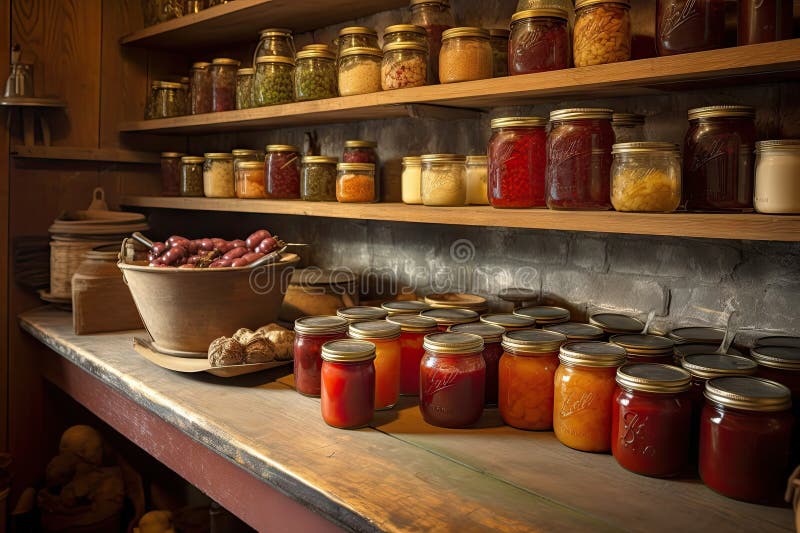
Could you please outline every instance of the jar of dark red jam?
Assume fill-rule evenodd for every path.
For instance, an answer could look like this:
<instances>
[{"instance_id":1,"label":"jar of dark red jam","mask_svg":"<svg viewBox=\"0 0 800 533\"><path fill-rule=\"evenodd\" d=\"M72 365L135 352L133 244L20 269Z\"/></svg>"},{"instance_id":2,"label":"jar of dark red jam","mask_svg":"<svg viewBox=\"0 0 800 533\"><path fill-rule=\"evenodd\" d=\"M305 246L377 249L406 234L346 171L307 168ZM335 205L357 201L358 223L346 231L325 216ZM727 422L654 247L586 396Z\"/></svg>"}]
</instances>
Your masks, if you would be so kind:
<instances>
[{"instance_id":1,"label":"jar of dark red jam","mask_svg":"<svg viewBox=\"0 0 800 533\"><path fill-rule=\"evenodd\" d=\"M542 326L558 324L569 322L571 315L569 310L564 308L552 306L529 306L514 310L513 314L519 316L534 319L537 326Z\"/></svg>"},{"instance_id":2,"label":"jar of dark red jam","mask_svg":"<svg viewBox=\"0 0 800 533\"><path fill-rule=\"evenodd\" d=\"M425 351L423 347L424 336L438 331L436 321L430 318L407 314L393 315L386 319L390 323L398 325L401 329L400 340L401 353L400 368L400 394L406 396L419 396L420 372L420 364Z\"/></svg>"},{"instance_id":3,"label":"jar of dark red jam","mask_svg":"<svg viewBox=\"0 0 800 533\"><path fill-rule=\"evenodd\" d=\"M633 363L624 365L617 370L616 381L618 385L614 398L612 413L612 454L623 468L639 474L657 477L673 477L678 475L687 467L690 439L691 403L689 394L690 374L684 370L670 365Z\"/></svg>"},{"instance_id":4,"label":"jar of dark red jam","mask_svg":"<svg viewBox=\"0 0 800 533\"><path fill-rule=\"evenodd\" d=\"M758 346L751 349L751 356L757 364L756 376L778 382L785 386L791 391L793 405L792 412L795 419L800 419L800 347L784 346ZM795 428L792 443L792 462L800 461L800 428Z\"/></svg>"},{"instance_id":5,"label":"jar of dark red jam","mask_svg":"<svg viewBox=\"0 0 800 533\"><path fill-rule=\"evenodd\" d=\"M589 323L601 328L608 336L620 334L637 334L644 330L645 324L637 318L628 315L616 313L608 313L602 312L591 315L589 319Z\"/></svg>"},{"instance_id":6,"label":"jar of dark red jam","mask_svg":"<svg viewBox=\"0 0 800 533\"><path fill-rule=\"evenodd\" d=\"M657 0L656 7L656 47L659 55L663 56L721 48L724 44L725 22L725 0Z\"/></svg>"},{"instance_id":7,"label":"jar of dark red jam","mask_svg":"<svg viewBox=\"0 0 800 533\"><path fill-rule=\"evenodd\" d=\"M674 341L663 336L642 334L617 334L610 337L609 342L621 346L627 351L627 363L656 363L670 365L673 363L674 353Z\"/></svg>"},{"instance_id":8,"label":"jar of dark red jam","mask_svg":"<svg viewBox=\"0 0 800 533\"><path fill-rule=\"evenodd\" d=\"M267 145L266 150L266 158L265 162L266 170L267 197L274 199L300 199L301 160L299 147L288 145Z\"/></svg>"},{"instance_id":9,"label":"jar of dark red jam","mask_svg":"<svg viewBox=\"0 0 800 533\"><path fill-rule=\"evenodd\" d=\"M480 317L480 322L487 324L490 324L502 327L507 331L511 331L534 328L536 323L535 319L510 313L502 313L500 314L485 314Z\"/></svg>"},{"instance_id":10,"label":"jar of dark red jam","mask_svg":"<svg viewBox=\"0 0 800 533\"><path fill-rule=\"evenodd\" d=\"M293 350L294 358L294 372L295 388L300 393L308 396L319 397L321 384L320 378L322 363L321 355L322 345L329 341L346 338L348 325L347 320L334 316L301 317L295 321L295 338Z\"/></svg>"},{"instance_id":11,"label":"jar of dark red jam","mask_svg":"<svg viewBox=\"0 0 800 533\"><path fill-rule=\"evenodd\" d=\"M400 300L396 301L385 302L380 307L387 312L389 317L400 315L417 315L423 311L430 309L430 305L418 300Z\"/></svg>"},{"instance_id":12,"label":"jar of dark red jam","mask_svg":"<svg viewBox=\"0 0 800 533\"><path fill-rule=\"evenodd\" d=\"M501 345L501 339L506 330L500 326L484 323L477 322L452 326L449 331L456 333L467 333L477 335L483 338L484 344L482 355L486 366L485 381L485 406L495 406L498 402L498 370L499 362L503 352Z\"/></svg>"},{"instance_id":13,"label":"jar of dark red jam","mask_svg":"<svg viewBox=\"0 0 800 533\"><path fill-rule=\"evenodd\" d=\"M375 165L375 201L380 201L381 195L381 191L380 164L377 153L377 143L373 141L359 140L346 140L341 161L343 163L370 163Z\"/></svg>"},{"instance_id":14,"label":"jar of dark red jam","mask_svg":"<svg viewBox=\"0 0 800 533\"><path fill-rule=\"evenodd\" d=\"M485 378L485 364L482 356L483 340L480 336L462 333L437 333L426 336L424 342L425 354L422 360L420 370L420 410L425 421L431 425L448 428L459 428L472 425L480 419L484 406Z\"/></svg>"},{"instance_id":15,"label":"jar of dark red jam","mask_svg":"<svg viewBox=\"0 0 800 533\"><path fill-rule=\"evenodd\" d=\"M375 382L375 370L373 362L375 358L375 346L368 341L354 340L337 340L323 344L321 354L323 361L321 373L321 410L324 421L331 426L343 429L355 429L368 425L372 418L374 410Z\"/></svg>"},{"instance_id":16,"label":"jar of dark red jam","mask_svg":"<svg viewBox=\"0 0 800 533\"><path fill-rule=\"evenodd\" d=\"M499 386L498 406L504 422L513 427L530 430L551 430L553 423L554 385L555 374L559 364L559 349L566 340L564 335L553 332L538 330L519 330L509 332L503 336L502 345L503 353L500 359L498 380Z\"/></svg>"},{"instance_id":17,"label":"jar of dark red jam","mask_svg":"<svg viewBox=\"0 0 800 533\"><path fill-rule=\"evenodd\" d=\"M706 404L701 414L699 468L701 478L708 487L728 497L755 503L774 503L780 501L789 473L789 457L793 418L790 412L791 404L791 394L788 388L776 382L756 377L722 377L708 381L705 390Z\"/></svg>"},{"instance_id":18,"label":"jar of dark red jam","mask_svg":"<svg viewBox=\"0 0 800 533\"><path fill-rule=\"evenodd\" d=\"M688 115L690 126L685 137L683 159L684 169L683 173L686 207L690 210L721 211L750 211L753 205L754 155L756 136L754 119L756 110L748 106L711 106L689 110Z\"/></svg>"},{"instance_id":19,"label":"jar of dark red jam","mask_svg":"<svg viewBox=\"0 0 800 533\"><path fill-rule=\"evenodd\" d=\"M346 319L350 324L358 322L380 320L382 320L388 316L388 312L379 307L365 306L356 306L352 307L348 307L337 309L337 316Z\"/></svg>"},{"instance_id":20,"label":"jar of dark red jam","mask_svg":"<svg viewBox=\"0 0 800 533\"><path fill-rule=\"evenodd\" d=\"M479 321L479 313L468 309L454 308L434 308L420 313L420 316L431 318L437 322L437 326L440 332L446 332L451 326Z\"/></svg>"},{"instance_id":21,"label":"jar of dark red jam","mask_svg":"<svg viewBox=\"0 0 800 533\"><path fill-rule=\"evenodd\" d=\"M739 0L738 34L738 46L789 39L792 37L793 13L793 0Z\"/></svg>"},{"instance_id":22,"label":"jar of dark red jam","mask_svg":"<svg viewBox=\"0 0 800 533\"><path fill-rule=\"evenodd\" d=\"M509 44L509 74L514 75L570 68L570 36L567 21L568 17L566 10L555 8L542 8L522 11L515 13L511 20L511 34Z\"/></svg>"},{"instance_id":23,"label":"jar of dark red jam","mask_svg":"<svg viewBox=\"0 0 800 533\"><path fill-rule=\"evenodd\" d=\"M497 208L524 208L545 206L546 131L546 119L539 117L505 117L491 120L493 133L488 146L488 198L491 205Z\"/></svg>"},{"instance_id":24,"label":"jar of dark red jam","mask_svg":"<svg viewBox=\"0 0 800 533\"><path fill-rule=\"evenodd\" d=\"M610 181L612 160L612 146L616 139L611 125L612 109L576 108L552 111L550 115L551 126L547 142L546 202L550 209L581 209L606 210L611 208L610 195Z\"/></svg>"},{"instance_id":25,"label":"jar of dark red jam","mask_svg":"<svg viewBox=\"0 0 800 533\"><path fill-rule=\"evenodd\" d=\"M560 324L548 325L542 328L547 331L559 333L565 336L568 342L577 341L601 341L605 338L605 334L603 330L596 326L588 324L573 322L567 322Z\"/></svg>"}]
</instances>

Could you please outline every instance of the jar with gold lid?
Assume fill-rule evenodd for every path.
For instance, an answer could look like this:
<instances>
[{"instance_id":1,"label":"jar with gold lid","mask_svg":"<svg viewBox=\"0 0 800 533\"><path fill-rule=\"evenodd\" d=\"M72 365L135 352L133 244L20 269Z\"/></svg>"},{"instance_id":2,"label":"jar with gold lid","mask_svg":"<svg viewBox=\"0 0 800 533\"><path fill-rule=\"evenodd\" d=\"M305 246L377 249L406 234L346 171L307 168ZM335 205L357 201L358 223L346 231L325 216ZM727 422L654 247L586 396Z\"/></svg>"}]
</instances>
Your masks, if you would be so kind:
<instances>
[{"instance_id":1,"label":"jar with gold lid","mask_svg":"<svg viewBox=\"0 0 800 533\"><path fill-rule=\"evenodd\" d=\"M162 195L167 196L178 196L180 193L180 176L181 158L187 154L173 152L162 152L160 156L162 183Z\"/></svg>"},{"instance_id":2,"label":"jar with gold lid","mask_svg":"<svg viewBox=\"0 0 800 533\"><path fill-rule=\"evenodd\" d=\"M424 337L429 334L438 332L435 320L419 316L415 313L392 313L396 306L387 307L388 304L405 304L409 302L389 302L382 307L390 312L390 316L386 320L391 323L395 324L401 328L400 340L401 352L400 379L400 394L407 396L419 396L420 364L425 351L423 347ZM410 302L412 303L422 304L422 302Z\"/></svg>"},{"instance_id":3,"label":"jar with gold lid","mask_svg":"<svg viewBox=\"0 0 800 533\"><path fill-rule=\"evenodd\" d=\"M726 0L656 0L656 27L655 38L658 55L663 56L708 50L720 48L724 45L725 36Z\"/></svg>"},{"instance_id":4,"label":"jar with gold lid","mask_svg":"<svg viewBox=\"0 0 800 533\"><path fill-rule=\"evenodd\" d=\"M511 34L508 50L508 70L514 75L565 69L570 67L570 39L567 10L548 8L540 8L516 12L511 18Z\"/></svg>"},{"instance_id":5,"label":"jar with gold lid","mask_svg":"<svg viewBox=\"0 0 800 533\"><path fill-rule=\"evenodd\" d=\"M240 62L236 60L228 58L214 58L209 68L211 80L211 89L212 111L216 112L227 111L235 109L236 100L237 74Z\"/></svg>"},{"instance_id":6,"label":"jar with gold lid","mask_svg":"<svg viewBox=\"0 0 800 533\"><path fill-rule=\"evenodd\" d=\"M361 95L381 91L381 83L382 51L377 48L356 47L345 50L340 54L338 64L338 89L341 96Z\"/></svg>"},{"instance_id":7,"label":"jar with gold lid","mask_svg":"<svg viewBox=\"0 0 800 533\"><path fill-rule=\"evenodd\" d=\"M293 102L295 94L294 82L295 72L295 63L293 58L281 56L261 56L256 58L253 91L253 105L259 107Z\"/></svg>"},{"instance_id":8,"label":"jar with gold lid","mask_svg":"<svg viewBox=\"0 0 800 533\"><path fill-rule=\"evenodd\" d=\"M203 175L203 170L204 158L197 156L183 156L181 159L181 171L180 196L187 197L202 197L204 192Z\"/></svg>"},{"instance_id":9,"label":"jar with gold lid","mask_svg":"<svg viewBox=\"0 0 800 533\"><path fill-rule=\"evenodd\" d=\"M207 197L224 198L230 198L235 197L235 185L232 153L206 153L203 172L203 184L204 194Z\"/></svg>"},{"instance_id":10,"label":"jar with gold lid","mask_svg":"<svg viewBox=\"0 0 800 533\"><path fill-rule=\"evenodd\" d=\"M439 79L442 84L492 78L493 72L493 59L489 31L478 27L460 27L450 29L443 32L441 50L439 58Z\"/></svg>"},{"instance_id":11,"label":"jar with gold lid","mask_svg":"<svg viewBox=\"0 0 800 533\"><path fill-rule=\"evenodd\" d=\"M266 190L265 169L263 161L242 161L234 166L235 184L235 193L237 198L266 198Z\"/></svg>"},{"instance_id":12,"label":"jar with gold lid","mask_svg":"<svg viewBox=\"0 0 800 533\"><path fill-rule=\"evenodd\" d=\"M754 207L759 213L774 214L800 214L800 140L795 139L760 141L756 143L756 152L754 196Z\"/></svg>"},{"instance_id":13,"label":"jar with gold lid","mask_svg":"<svg viewBox=\"0 0 800 533\"><path fill-rule=\"evenodd\" d=\"M321 355L322 356L320 402L323 420L330 426L343 429L354 429L368 425L374 415L375 385L375 345L368 341L349 339L341 339L327 342L321 346Z\"/></svg>"},{"instance_id":14,"label":"jar with gold lid","mask_svg":"<svg viewBox=\"0 0 800 533\"><path fill-rule=\"evenodd\" d=\"M641 333L644 329L645 323L635 317L628 315L619 313L599 312L592 314L589 318L589 323L602 328L607 335L626 334L636 334Z\"/></svg>"},{"instance_id":15,"label":"jar with gold lid","mask_svg":"<svg viewBox=\"0 0 800 533\"><path fill-rule=\"evenodd\" d=\"M445 332L452 326L459 324L478 322L479 318L479 314L473 310L457 308L435 308L420 312L420 316L434 319L436 322L440 331Z\"/></svg>"},{"instance_id":16,"label":"jar with gold lid","mask_svg":"<svg viewBox=\"0 0 800 533\"><path fill-rule=\"evenodd\" d=\"M421 156L421 194L423 204L427 206L462 206L466 205L467 196L465 156L453 154L429 154Z\"/></svg>"},{"instance_id":17,"label":"jar with gold lid","mask_svg":"<svg viewBox=\"0 0 800 533\"><path fill-rule=\"evenodd\" d=\"M488 323L480 322L472 322L470 323L456 324L448 328L448 332L459 333L465 333L477 335L483 339L484 345L482 356L486 365L485 380L485 406L496 406L498 403L498 372L500 359L503 353L503 349L501 345L502 336L507 332L504 327Z\"/></svg>"},{"instance_id":18,"label":"jar with gold lid","mask_svg":"<svg viewBox=\"0 0 800 533\"><path fill-rule=\"evenodd\" d=\"M400 315L417 315L423 311L430 309L431 306L422 301L416 300L395 300L397 301L384 302L381 306L381 308L388 312L389 317Z\"/></svg>"},{"instance_id":19,"label":"jar with gold lid","mask_svg":"<svg viewBox=\"0 0 800 533\"><path fill-rule=\"evenodd\" d=\"M322 360L321 356L322 346L329 341L347 338L348 323L345 319L334 316L314 316L312 317L303 317L295 320L295 338L293 346L294 364L294 378L296 390L303 395L315 397L320 396Z\"/></svg>"},{"instance_id":20,"label":"jar with gold lid","mask_svg":"<svg viewBox=\"0 0 800 533\"><path fill-rule=\"evenodd\" d=\"M337 76L335 56L327 47L323 49L303 50L297 53L296 60L295 81L294 85L295 91L295 101L301 101L316 100L336 97L338 93L337 88Z\"/></svg>"},{"instance_id":21,"label":"jar with gold lid","mask_svg":"<svg viewBox=\"0 0 800 533\"><path fill-rule=\"evenodd\" d=\"M544 330L559 333L565 336L568 341L602 341L605 337L605 332L600 328L594 325L575 322L563 322L565 323L547 325L542 328Z\"/></svg>"},{"instance_id":22,"label":"jar with gold lid","mask_svg":"<svg viewBox=\"0 0 800 533\"><path fill-rule=\"evenodd\" d=\"M447 293L435 293L429 294L424 297L424 301L433 308L455 308L472 310L479 314L487 313L488 309L488 303L487 299L477 294L451 292Z\"/></svg>"},{"instance_id":23,"label":"jar with gold lid","mask_svg":"<svg viewBox=\"0 0 800 533\"><path fill-rule=\"evenodd\" d=\"M530 306L514 310L513 314L535 320L536 324L542 326L569 322L571 315L570 311L564 308L553 306Z\"/></svg>"},{"instance_id":24,"label":"jar with gold lid","mask_svg":"<svg viewBox=\"0 0 800 533\"><path fill-rule=\"evenodd\" d=\"M212 63L204 62L197 62L192 65L191 71L190 90L190 114L201 114L211 112L213 109L210 67Z\"/></svg>"},{"instance_id":25,"label":"jar with gold lid","mask_svg":"<svg viewBox=\"0 0 800 533\"><path fill-rule=\"evenodd\" d=\"M412 205L417 204L422 204L421 189L421 158L417 156L408 156L402 158L401 190L403 203Z\"/></svg>"},{"instance_id":26,"label":"jar with gold lid","mask_svg":"<svg viewBox=\"0 0 800 533\"><path fill-rule=\"evenodd\" d=\"M512 331L526 329L530 329L534 327L536 323L535 319L519 315L508 313L499 313L497 314L484 314L479 318L482 323L494 325L502 327L508 331Z\"/></svg>"},{"instance_id":27,"label":"jar with gold lid","mask_svg":"<svg viewBox=\"0 0 800 533\"><path fill-rule=\"evenodd\" d=\"M429 84L439 83L439 61L443 32L455 26L455 20L448 0L410 0L411 17L410 22L425 29L427 36L429 55L430 59L427 79Z\"/></svg>"},{"instance_id":28,"label":"jar with gold lid","mask_svg":"<svg viewBox=\"0 0 800 533\"><path fill-rule=\"evenodd\" d=\"M710 326L683 326L675 328L668 332L667 336L678 344L693 343L710 345L717 347L722 343L726 331L722 328Z\"/></svg>"},{"instance_id":29,"label":"jar with gold lid","mask_svg":"<svg viewBox=\"0 0 800 533\"><path fill-rule=\"evenodd\" d=\"M627 351L627 363L649 363L672 364L674 353L674 341L668 338L662 336L636 333L637 334L617 334L610 337L609 342L622 347Z\"/></svg>"},{"instance_id":30,"label":"jar with gold lid","mask_svg":"<svg viewBox=\"0 0 800 533\"><path fill-rule=\"evenodd\" d=\"M305 156L302 160L302 172L300 192L302 199L306 201L336 201L336 189L337 167L338 159L334 157L320 156Z\"/></svg>"},{"instance_id":31,"label":"jar with gold lid","mask_svg":"<svg viewBox=\"0 0 800 533\"><path fill-rule=\"evenodd\" d=\"M236 109L247 109L253 107L254 78L255 74L255 69L247 67L249 68L241 68L237 71L236 86Z\"/></svg>"},{"instance_id":32,"label":"jar with gold lid","mask_svg":"<svg viewBox=\"0 0 800 533\"><path fill-rule=\"evenodd\" d=\"M427 52L428 44L427 34L425 28L412 24L398 24L385 27L383 38L383 46L393 43L402 42L412 42L424 46Z\"/></svg>"},{"instance_id":33,"label":"jar with gold lid","mask_svg":"<svg viewBox=\"0 0 800 533\"><path fill-rule=\"evenodd\" d=\"M164 81L154 81L151 85L151 91L150 102L148 106L149 115L144 118L151 119L158 119L179 116L183 113L184 103L182 100L182 87L180 83Z\"/></svg>"},{"instance_id":34,"label":"jar with gold lid","mask_svg":"<svg viewBox=\"0 0 800 533\"><path fill-rule=\"evenodd\" d=\"M381 72L381 82L383 91L422 86L426 84L428 54L427 53L427 46L411 41L402 41L384 45Z\"/></svg>"},{"instance_id":35,"label":"jar with gold lid","mask_svg":"<svg viewBox=\"0 0 800 533\"><path fill-rule=\"evenodd\" d=\"M401 345L400 343L401 327L397 324L383 320L376 320L372 321L364 321L350 324L348 332L349 337L372 342L376 348L375 369L376 377L375 400L375 410L382 410L391 409L398 402L400 390Z\"/></svg>"},{"instance_id":36,"label":"jar with gold lid","mask_svg":"<svg viewBox=\"0 0 800 533\"><path fill-rule=\"evenodd\" d=\"M267 28L259 32L259 41L256 47L253 57L254 66L257 58L263 56L280 56L294 58L296 54L295 47L291 30L282 28Z\"/></svg>"},{"instance_id":37,"label":"jar with gold lid","mask_svg":"<svg viewBox=\"0 0 800 533\"><path fill-rule=\"evenodd\" d=\"M251 161L259 161L263 163L264 159L264 152L259 150L251 149L233 149L231 153L233 154L234 169L240 162Z\"/></svg>"},{"instance_id":38,"label":"jar with gold lid","mask_svg":"<svg viewBox=\"0 0 800 533\"><path fill-rule=\"evenodd\" d=\"M345 51L355 48L366 48L379 49L379 42L377 32L371 28L363 26L351 26L342 28L338 33L338 36L335 42L337 47L337 56L340 61Z\"/></svg>"},{"instance_id":39,"label":"jar with gold lid","mask_svg":"<svg viewBox=\"0 0 800 533\"><path fill-rule=\"evenodd\" d=\"M301 164L300 149L296 146L275 144L266 146L265 166L267 185L267 197L275 199L295 199L300 198Z\"/></svg>"},{"instance_id":40,"label":"jar with gold lid","mask_svg":"<svg viewBox=\"0 0 800 533\"><path fill-rule=\"evenodd\" d=\"M611 169L611 202L615 210L633 212L671 212L677 209L681 200L681 160L678 146L672 143L660 142L632 142L613 144L612 151L614 158Z\"/></svg>"},{"instance_id":41,"label":"jar with gold lid","mask_svg":"<svg viewBox=\"0 0 800 533\"><path fill-rule=\"evenodd\" d=\"M631 58L631 31L630 0L576 0L575 7L576 18L573 33L573 43L574 65L577 67L626 61Z\"/></svg>"},{"instance_id":42,"label":"jar with gold lid","mask_svg":"<svg viewBox=\"0 0 800 533\"><path fill-rule=\"evenodd\" d=\"M337 167L336 190L336 198L338 202L345 203L370 203L376 201L376 188L375 165L371 163L339 163Z\"/></svg>"},{"instance_id":43,"label":"jar with gold lid","mask_svg":"<svg viewBox=\"0 0 800 533\"><path fill-rule=\"evenodd\" d=\"M355 306L351 307L341 308L337 310L337 316L346 319L351 324L358 322L382 320L388 316L388 312L379 307L369 306Z\"/></svg>"},{"instance_id":44,"label":"jar with gold lid","mask_svg":"<svg viewBox=\"0 0 800 533\"><path fill-rule=\"evenodd\" d=\"M525 208L545 206L545 186L547 159L546 153L547 147L546 118L531 116L512 116L495 118L491 120L492 135L488 145L488 199L492 206L498 208Z\"/></svg>"}]
</instances>

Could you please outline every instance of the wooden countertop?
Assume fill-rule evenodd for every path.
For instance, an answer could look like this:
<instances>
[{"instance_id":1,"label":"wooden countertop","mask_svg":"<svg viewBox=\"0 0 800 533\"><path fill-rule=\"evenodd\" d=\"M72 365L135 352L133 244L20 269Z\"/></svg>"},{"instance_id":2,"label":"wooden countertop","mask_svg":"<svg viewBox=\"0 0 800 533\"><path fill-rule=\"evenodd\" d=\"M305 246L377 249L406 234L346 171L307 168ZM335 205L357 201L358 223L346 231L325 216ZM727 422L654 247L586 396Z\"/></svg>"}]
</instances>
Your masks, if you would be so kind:
<instances>
[{"instance_id":1,"label":"wooden countertop","mask_svg":"<svg viewBox=\"0 0 800 533\"><path fill-rule=\"evenodd\" d=\"M447 430L425 425L413 400L404 399L396 410L376 414L372 427L356 431L335 430L322 422L318 400L300 396L292 388L291 367L230 379L170 372L145 361L132 348L133 331L84 337L73 334L71 315L48 307L21 314L20 326L65 359L224 458L345 529L361 531L439 530L580 531L793 531L793 513L787 508L767 507L738 502L716 494L694 479L662 480L635 475L621 469L610 455L581 453L562 446L551 433L526 432L503 426L496 409L486 411L477 429Z\"/></svg>"}]
</instances>

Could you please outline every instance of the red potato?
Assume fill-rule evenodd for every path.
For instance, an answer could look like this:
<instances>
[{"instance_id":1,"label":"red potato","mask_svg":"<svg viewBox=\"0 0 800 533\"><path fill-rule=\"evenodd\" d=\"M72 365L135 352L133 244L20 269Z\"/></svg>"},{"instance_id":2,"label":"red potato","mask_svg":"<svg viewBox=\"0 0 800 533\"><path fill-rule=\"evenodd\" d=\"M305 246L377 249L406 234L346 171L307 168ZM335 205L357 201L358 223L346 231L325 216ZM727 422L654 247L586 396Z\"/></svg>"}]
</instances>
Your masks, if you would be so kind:
<instances>
[{"instance_id":1,"label":"red potato","mask_svg":"<svg viewBox=\"0 0 800 533\"><path fill-rule=\"evenodd\" d=\"M242 257L242 258L233 259L231 262L230 266L233 267L244 267L246 266L250 263Z\"/></svg>"},{"instance_id":2,"label":"red potato","mask_svg":"<svg viewBox=\"0 0 800 533\"><path fill-rule=\"evenodd\" d=\"M166 243L169 247L173 247L176 245L181 244L183 245L190 240L185 237L176 235L172 235L167 239Z\"/></svg>"},{"instance_id":3,"label":"red potato","mask_svg":"<svg viewBox=\"0 0 800 533\"><path fill-rule=\"evenodd\" d=\"M199 249L205 251L210 251L214 250L214 244L211 238L204 238L203 239L199 239Z\"/></svg>"},{"instance_id":4,"label":"red potato","mask_svg":"<svg viewBox=\"0 0 800 533\"><path fill-rule=\"evenodd\" d=\"M178 260L184 258L188 255L186 250L183 246L179 245L175 245L166 252L160 258L165 265L173 266Z\"/></svg>"},{"instance_id":5,"label":"red potato","mask_svg":"<svg viewBox=\"0 0 800 533\"><path fill-rule=\"evenodd\" d=\"M229 242L233 248L243 247L247 247L246 242L246 241L239 239L237 239Z\"/></svg>"},{"instance_id":6,"label":"red potato","mask_svg":"<svg viewBox=\"0 0 800 533\"><path fill-rule=\"evenodd\" d=\"M244 256L249 253L248 249L244 247L238 247L232 249L223 255L222 259L226 260L229 259L233 260Z\"/></svg>"},{"instance_id":7,"label":"red potato","mask_svg":"<svg viewBox=\"0 0 800 533\"><path fill-rule=\"evenodd\" d=\"M210 268L223 268L230 267L231 265L232 260L227 260L221 259L213 262L209 267Z\"/></svg>"},{"instance_id":8,"label":"red potato","mask_svg":"<svg viewBox=\"0 0 800 533\"><path fill-rule=\"evenodd\" d=\"M278 244L277 240L273 237L267 237L257 245L254 251L258 253L266 254L272 252L277 248Z\"/></svg>"},{"instance_id":9,"label":"red potato","mask_svg":"<svg viewBox=\"0 0 800 533\"><path fill-rule=\"evenodd\" d=\"M265 239L271 237L271 233L265 229L261 229L251 234L246 240L246 244L247 248L253 250Z\"/></svg>"},{"instance_id":10,"label":"red potato","mask_svg":"<svg viewBox=\"0 0 800 533\"><path fill-rule=\"evenodd\" d=\"M264 257L265 254L253 252L245 255L240 258L246 261L246 264L249 264L263 257Z\"/></svg>"},{"instance_id":11,"label":"red potato","mask_svg":"<svg viewBox=\"0 0 800 533\"><path fill-rule=\"evenodd\" d=\"M162 242L155 242L151 248L150 253L156 257L160 256L160 255L166 251L169 247L168 245Z\"/></svg>"}]
</instances>

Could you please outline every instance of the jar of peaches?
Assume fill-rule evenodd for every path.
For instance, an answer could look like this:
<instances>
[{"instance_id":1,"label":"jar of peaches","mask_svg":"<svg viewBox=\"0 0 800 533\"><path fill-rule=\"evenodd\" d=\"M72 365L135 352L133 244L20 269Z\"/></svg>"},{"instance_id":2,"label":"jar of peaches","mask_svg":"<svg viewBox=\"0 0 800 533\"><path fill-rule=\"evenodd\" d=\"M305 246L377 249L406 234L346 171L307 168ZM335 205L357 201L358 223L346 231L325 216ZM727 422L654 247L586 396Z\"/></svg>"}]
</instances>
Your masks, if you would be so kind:
<instances>
[{"instance_id":1,"label":"jar of peaches","mask_svg":"<svg viewBox=\"0 0 800 533\"><path fill-rule=\"evenodd\" d=\"M400 387L401 352L400 336L402 330L399 325L382 320L350 323L348 334L350 338L369 341L375 345L376 355L374 363L375 369L375 410L390 410L398 402Z\"/></svg>"},{"instance_id":2,"label":"jar of peaches","mask_svg":"<svg viewBox=\"0 0 800 533\"><path fill-rule=\"evenodd\" d=\"M404 396L419 396L419 386L420 364L425 352L423 345L424 337L429 334L438 332L436 321L432 319L410 314L397 314L386 319L387 321L400 327L400 346L401 350L400 363L400 394Z\"/></svg>"},{"instance_id":3,"label":"jar of peaches","mask_svg":"<svg viewBox=\"0 0 800 533\"><path fill-rule=\"evenodd\" d=\"M611 430L613 397L616 385L616 369L625 362L626 352L624 348L609 343L588 341L567 343L561 346L559 357L560 365L555 375L554 390L553 429L556 436L562 444L578 450L590 452L608 452L611 448Z\"/></svg>"}]
</instances>

